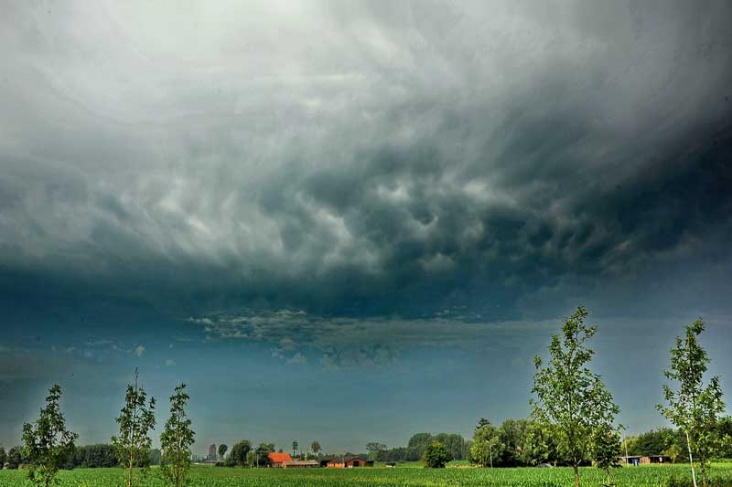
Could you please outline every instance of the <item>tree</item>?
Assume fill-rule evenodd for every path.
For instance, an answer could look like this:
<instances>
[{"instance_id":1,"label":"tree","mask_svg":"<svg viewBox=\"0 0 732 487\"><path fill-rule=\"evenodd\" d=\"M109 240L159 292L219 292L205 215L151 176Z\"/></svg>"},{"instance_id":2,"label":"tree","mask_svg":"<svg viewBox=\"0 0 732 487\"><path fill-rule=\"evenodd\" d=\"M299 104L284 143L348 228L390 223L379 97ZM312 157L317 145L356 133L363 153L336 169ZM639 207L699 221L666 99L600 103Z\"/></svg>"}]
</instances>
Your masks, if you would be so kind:
<instances>
[{"instance_id":1,"label":"tree","mask_svg":"<svg viewBox=\"0 0 732 487\"><path fill-rule=\"evenodd\" d=\"M423 461L428 468L444 468L446 463L452 460L452 457L450 453L444 445L438 441L433 440L427 448L423 457Z\"/></svg>"},{"instance_id":2,"label":"tree","mask_svg":"<svg viewBox=\"0 0 732 487\"><path fill-rule=\"evenodd\" d=\"M249 440L242 440L232 446L230 453L227 460L227 464L230 466L247 466L247 455L251 449L251 444Z\"/></svg>"},{"instance_id":3,"label":"tree","mask_svg":"<svg viewBox=\"0 0 732 487\"><path fill-rule=\"evenodd\" d=\"M387 445L377 442L370 442L366 444L366 448L369 453L369 459L374 461L378 460L379 455L381 451L387 450Z\"/></svg>"},{"instance_id":4,"label":"tree","mask_svg":"<svg viewBox=\"0 0 732 487\"><path fill-rule=\"evenodd\" d=\"M598 375L593 373L587 366L595 352L586 346L586 342L596 333L597 327L585 327L584 320L588 314L584 307L579 306L573 314L567 318L562 328L562 337L553 334L549 350L551 358L544 368L541 357L535 357L536 372L532 391L536 396L536 400L531 399L532 415L537 421L554 426L557 444L561 454L565 455L574 472L575 486L580 487L579 466L589 455L592 440L598 428L612 424L619 409Z\"/></svg>"},{"instance_id":5,"label":"tree","mask_svg":"<svg viewBox=\"0 0 732 487\"><path fill-rule=\"evenodd\" d=\"M702 485L707 486L708 482L707 473L709 462L716 439L717 418L724 410L719 376L712 377L705 388L704 383L704 374L710 361L709 357L698 341L698 337L704 330L704 321L700 318L685 328L685 338L676 337L676 346L670 350L671 358L670 369L664 370L664 375L667 379L677 382L678 389L674 390L668 384L663 385L664 397L668 406L658 405L658 410L670 421L684 432L691 468L693 484L697 486L693 455L696 454L702 479Z\"/></svg>"},{"instance_id":6,"label":"tree","mask_svg":"<svg viewBox=\"0 0 732 487\"><path fill-rule=\"evenodd\" d=\"M7 455L7 463L8 469L18 469L24 461L22 448L18 446L14 446L9 449Z\"/></svg>"},{"instance_id":7,"label":"tree","mask_svg":"<svg viewBox=\"0 0 732 487\"><path fill-rule=\"evenodd\" d=\"M7 456L6 452L4 448L0 446L0 470L2 470L5 464L7 457Z\"/></svg>"},{"instance_id":8,"label":"tree","mask_svg":"<svg viewBox=\"0 0 732 487\"><path fill-rule=\"evenodd\" d=\"M132 487L134 482L134 468L142 460L148 460L151 446L150 430L155 427L155 418L154 414L155 404L154 396L147 400L147 394L143 387L138 384L138 372L135 368L134 383L127 385L124 406L121 410L120 416L115 419L119 425L120 431L119 436L113 436L111 440L116 449L119 462L126 470L126 487Z\"/></svg>"},{"instance_id":9,"label":"tree","mask_svg":"<svg viewBox=\"0 0 732 487\"><path fill-rule=\"evenodd\" d=\"M318 457L321 450L321 446L319 442L316 440L311 443L311 449L316 457Z\"/></svg>"},{"instance_id":10,"label":"tree","mask_svg":"<svg viewBox=\"0 0 732 487\"><path fill-rule=\"evenodd\" d=\"M30 460L29 478L34 484L48 487L53 481L58 471L61 467L73 453L78 435L66 429L64 417L60 410L59 402L62 392L59 385L55 384L49 389L49 394L46 399L46 407L41 409L39 419L33 424L27 423L23 424L23 439L25 456Z\"/></svg>"},{"instance_id":11,"label":"tree","mask_svg":"<svg viewBox=\"0 0 732 487\"><path fill-rule=\"evenodd\" d=\"M619 433L613 429L611 425L607 424L595 431L595 435L593 449L594 457L596 466L606 472L606 481L605 485L609 486L612 485L610 472L612 468L616 468L620 467L619 460L621 453L621 443Z\"/></svg>"},{"instance_id":12,"label":"tree","mask_svg":"<svg viewBox=\"0 0 732 487\"><path fill-rule=\"evenodd\" d=\"M218 454L222 460L225 458L226 451L228 450L228 446L225 444L220 444L218 448Z\"/></svg>"},{"instance_id":13,"label":"tree","mask_svg":"<svg viewBox=\"0 0 732 487\"><path fill-rule=\"evenodd\" d=\"M275 452L275 445L271 443L261 443L256 449L253 453L254 453L252 464L261 467L266 467L270 465L269 454Z\"/></svg>"},{"instance_id":14,"label":"tree","mask_svg":"<svg viewBox=\"0 0 732 487\"><path fill-rule=\"evenodd\" d=\"M165 425L160 441L162 452L161 470L171 486L178 487L183 485L191 463L191 447L195 440L195 433L191 428L192 421L187 416L185 408L190 397L185 391L186 385L182 383L175 388L174 393L170 398L170 416Z\"/></svg>"},{"instance_id":15,"label":"tree","mask_svg":"<svg viewBox=\"0 0 732 487\"><path fill-rule=\"evenodd\" d=\"M298 450L299 445L297 441L293 441L292 445L293 451L293 456L296 456L297 448Z\"/></svg>"},{"instance_id":16,"label":"tree","mask_svg":"<svg viewBox=\"0 0 732 487\"><path fill-rule=\"evenodd\" d=\"M488 419L481 418L474 430L473 443L470 452L471 457L473 461L483 467L493 467L493 458L498 453L497 449L499 442L498 430L494 427Z\"/></svg>"},{"instance_id":17,"label":"tree","mask_svg":"<svg viewBox=\"0 0 732 487\"><path fill-rule=\"evenodd\" d=\"M499 454L499 461L502 466L524 466L529 465L529 459L528 455L530 451L527 447L527 440L531 424L529 420L523 419L516 420L510 419L506 419L498 429L499 443L501 447Z\"/></svg>"}]
</instances>

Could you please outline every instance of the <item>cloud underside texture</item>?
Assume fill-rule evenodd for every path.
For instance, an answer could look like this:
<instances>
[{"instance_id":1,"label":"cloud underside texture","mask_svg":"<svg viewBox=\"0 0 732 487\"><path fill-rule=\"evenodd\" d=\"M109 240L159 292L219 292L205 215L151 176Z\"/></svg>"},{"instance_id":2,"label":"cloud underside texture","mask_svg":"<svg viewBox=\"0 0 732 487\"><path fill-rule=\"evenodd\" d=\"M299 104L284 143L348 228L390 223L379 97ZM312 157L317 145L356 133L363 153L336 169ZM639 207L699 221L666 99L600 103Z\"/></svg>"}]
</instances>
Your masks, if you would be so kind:
<instances>
[{"instance_id":1,"label":"cloud underside texture","mask_svg":"<svg viewBox=\"0 0 732 487\"><path fill-rule=\"evenodd\" d=\"M283 8L261 5L199 4L190 11L161 3L144 10L134 4L60 5L49 10L18 4L2 22L3 93L0 103L0 257L3 289L16 295L93 285L94 292L179 303L194 296L212 310L241 305L276 309L294 307L322 314L428 314L456 306L478 307L483 314L501 313L552 291L717 259L729 269L724 244L730 240L732 200L730 89L732 37L724 22L731 8L721 2L700 5L635 3L625 5L476 3L335 3Z\"/></svg>"}]
</instances>

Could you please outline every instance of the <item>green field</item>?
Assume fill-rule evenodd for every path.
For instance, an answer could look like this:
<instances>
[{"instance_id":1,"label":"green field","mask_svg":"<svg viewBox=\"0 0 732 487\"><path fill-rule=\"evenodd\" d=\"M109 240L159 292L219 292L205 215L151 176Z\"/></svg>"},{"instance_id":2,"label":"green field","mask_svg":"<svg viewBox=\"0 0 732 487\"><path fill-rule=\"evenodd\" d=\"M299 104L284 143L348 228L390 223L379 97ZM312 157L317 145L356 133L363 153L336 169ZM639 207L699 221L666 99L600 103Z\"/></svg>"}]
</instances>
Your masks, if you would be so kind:
<instances>
[{"instance_id":1,"label":"green field","mask_svg":"<svg viewBox=\"0 0 732 487\"><path fill-rule=\"evenodd\" d=\"M572 469L567 468L538 469L534 468L504 469L452 468L433 470L418 468L386 468L380 467L342 470L332 469L287 470L275 469L236 469L228 468L196 467L191 470L191 487L266 486L298 487L365 486L407 487L412 486L506 486L529 487L568 487L573 485ZM615 470L613 481L619 487L653 487L667 485L667 480L672 476L690 478L688 467L681 465L668 466L652 466L628 467ZM78 469L60 472L61 487L115 487L122 484L122 469ZM0 471L0 486L11 487L30 485L22 471L5 471ZM584 486L598 487L602 485L602 472L594 468L584 468L581 473ZM712 478L729 481L724 485L732 485L732 464L721 464L713 469ZM158 477L154 468L143 485L151 487L164 487L163 482Z\"/></svg>"}]
</instances>

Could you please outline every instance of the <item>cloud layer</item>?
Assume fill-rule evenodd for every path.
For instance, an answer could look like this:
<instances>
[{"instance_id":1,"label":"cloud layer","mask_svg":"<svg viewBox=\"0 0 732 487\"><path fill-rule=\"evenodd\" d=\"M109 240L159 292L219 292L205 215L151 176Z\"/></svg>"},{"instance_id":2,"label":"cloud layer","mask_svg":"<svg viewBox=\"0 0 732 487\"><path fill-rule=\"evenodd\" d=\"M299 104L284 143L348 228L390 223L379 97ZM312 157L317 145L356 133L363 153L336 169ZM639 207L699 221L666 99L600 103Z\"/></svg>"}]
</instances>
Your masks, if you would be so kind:
<instances>
[{"instance_id":1,"label":"cloud layer","mask_svg":"<svg viewBox=\"0 0 732 487\"><path fill-rule=\"evenodd\" d=\"M84 275L122 289L144 284L162 292L208 294L221 301L260 300L276 309L291 306L328 314L435 313L442 307L488 301L508 307L524 296L582 279L642 272L658 264L713 252L730 237L730 114L729 89L731 37L724 21L728 6L714 2L691 8L681 1L659 7L646 2L588 7L585 2L515 6L512 2L436 3L323 2L299 6L264 3L199 3L190 12L164 2L150 6L101 2L93 7L73 3L48 7L16 5L3 20L3 77L0 197L0 264L16 271Z\"/></svg>"}]
</instances>

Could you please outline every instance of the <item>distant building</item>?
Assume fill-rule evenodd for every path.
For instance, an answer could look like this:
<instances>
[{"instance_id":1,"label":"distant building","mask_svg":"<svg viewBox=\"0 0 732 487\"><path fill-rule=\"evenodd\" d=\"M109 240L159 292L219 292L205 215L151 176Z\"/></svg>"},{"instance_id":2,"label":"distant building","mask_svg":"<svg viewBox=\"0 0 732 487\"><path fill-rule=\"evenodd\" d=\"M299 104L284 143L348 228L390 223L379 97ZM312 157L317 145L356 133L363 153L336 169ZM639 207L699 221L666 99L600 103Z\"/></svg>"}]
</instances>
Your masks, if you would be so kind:
<instances>
[{"instance_id":1,"label":"distant building","mask_svg":"<svg viewBox=\"0 0 732 487\"><path fill-rule=\"evenodd\" d=\"M272 467L277 468L286 468L289 464L294 463L289 453L269 453L268 458Z\"/></svg>"},{"instance_id":2,"label":"distant building","mask_svg":"<svg viewBox=\"0 0 732 487\"><path fill-rule=\"evenodd\" d=\"M206 458L207 463L208 462L216 462L217 460L217 451L216 444L211 444L208 449L208 454Z\"/></svg>"},{"instance_id":3,"label":"distant building","mask_svg":"<svg viewBox=\"0 0 732 487\"><path fill-rule=\"evenodd\" d=\"M374 461L360 458L356 456L352 456L343 456L327 457L320 460L320 466L330 468L346 468L369 467L374 467Z\"/></svg>"}]
</instances>

